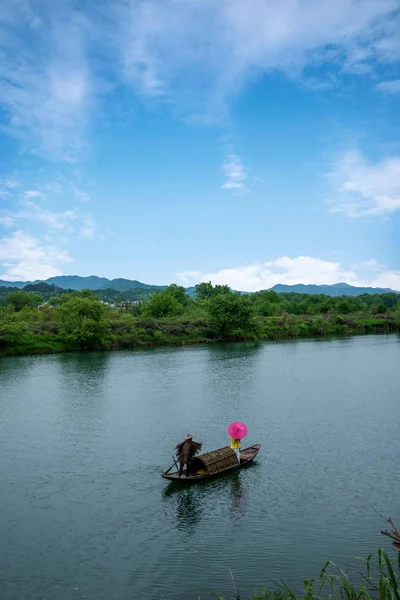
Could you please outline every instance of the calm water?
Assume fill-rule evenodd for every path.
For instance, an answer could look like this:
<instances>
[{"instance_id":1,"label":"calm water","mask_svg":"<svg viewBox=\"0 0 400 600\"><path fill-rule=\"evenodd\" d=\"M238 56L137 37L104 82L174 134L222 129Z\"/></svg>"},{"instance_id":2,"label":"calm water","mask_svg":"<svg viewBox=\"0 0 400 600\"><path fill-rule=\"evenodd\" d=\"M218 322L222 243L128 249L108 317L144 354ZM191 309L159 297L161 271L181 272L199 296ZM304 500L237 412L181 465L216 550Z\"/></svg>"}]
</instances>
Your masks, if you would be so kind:
<instances>
[{"instance_id":1,"label":"calm water","mask_svg":"<svg viewBox=\"0 0 400 600\"><path fill-rule=\"evenodd\" d=\"M243 594L263 587L269 580L284 578L292 584L317 573L328 557L346 567L386 542L378 533L383 524L370 505L400 521L400 338L381 336L329 341L270 344L237 344L121 353L81 354L4 359L0 361L0 593L2 600L68 599L111 600L153 599L186 600L209 597L210 591L231 592L229 568L234 573ZM227 444L226 426L238 418L249 424L248 442L263 444L257 464L240 473L187 489L173 490L158 474L170 465L173 447L190 430L210 450Z\"/></svg>"}]
</instances>

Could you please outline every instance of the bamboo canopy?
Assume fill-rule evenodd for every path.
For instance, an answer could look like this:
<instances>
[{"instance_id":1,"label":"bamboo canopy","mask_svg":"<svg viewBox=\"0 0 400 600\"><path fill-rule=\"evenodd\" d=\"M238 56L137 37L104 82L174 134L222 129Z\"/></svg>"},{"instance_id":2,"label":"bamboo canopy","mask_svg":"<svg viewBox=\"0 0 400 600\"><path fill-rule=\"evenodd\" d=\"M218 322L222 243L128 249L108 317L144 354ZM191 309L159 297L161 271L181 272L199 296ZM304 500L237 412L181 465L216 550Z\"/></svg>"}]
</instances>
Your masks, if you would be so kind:
<instances>
[{"instance_id":1,"label":"bamboo canopy","mask_svg":"<svg viewBox=\"0 0 400 600\"><path fill-rule=\"evenodd\" d=\"M196 458L203 463L207 470L209 474L215 473L223 470L227 468L238 464L236 455L233 449L229 447L226 447L207 453L201 455Z\"/></svg>"}]
</instances>

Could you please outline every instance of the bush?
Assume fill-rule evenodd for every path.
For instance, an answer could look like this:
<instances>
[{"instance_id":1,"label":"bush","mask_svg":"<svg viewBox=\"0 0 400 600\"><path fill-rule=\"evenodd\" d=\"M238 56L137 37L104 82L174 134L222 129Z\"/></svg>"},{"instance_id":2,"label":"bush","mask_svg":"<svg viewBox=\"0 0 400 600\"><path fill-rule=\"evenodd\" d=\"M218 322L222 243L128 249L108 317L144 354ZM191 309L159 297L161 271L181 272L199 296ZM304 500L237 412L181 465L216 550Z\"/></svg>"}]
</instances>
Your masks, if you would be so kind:
<instances>
[{"instance_id":1,"label":"bush","mask_svg":"<svg viewBox=\"0 0 400 600\"><path fill-rule=\"evenodd\" d=\"M109 327L105 320L105 308L98 300L91 297L73 297L65 303L61 309L61 314L60 333L61 337L69 346L82 348L84 350L104 347L108 345L111 340Z\"/></svg>"},{"instance_id":2,"label":"bush","mask_svg":"<svg viewBox=\"0 0 400 600\"><path fill-rule=\"evenodd\" d=\"M28 323L19 321L16 314L11 314L5 310L0 310L0 345L4 347L10 346L16 344L23 344L28 343L31 339L31 337Z\"/></svg>"},{"instance_id":3,"label":"bush","mask_svg":"<svg viewBox=\"0 0 400 600\"><path fill-rule=\"evenodd\" d=\"M146 316L157 318L176 316L183 313L184 307L178 300L175 295L167 290L162 292L158 292L151 296L147 302L143 303L141 313Z\"/></svg>"},{"instance_id":4,"label":"bush","mask_svg":"<svg viewBox=\"0 0 400 600\"><path fill-rule=\"evenodd\" d=\"M218 294L210 299L208 305L208 309L210 324L214 329L217 335L223 337L230 334L235 330L240 329L247 333L251 333L254 329L254 310L252 304L247 296L243 296L238 293L230 293Z\"/></svg>"}]
</instances>

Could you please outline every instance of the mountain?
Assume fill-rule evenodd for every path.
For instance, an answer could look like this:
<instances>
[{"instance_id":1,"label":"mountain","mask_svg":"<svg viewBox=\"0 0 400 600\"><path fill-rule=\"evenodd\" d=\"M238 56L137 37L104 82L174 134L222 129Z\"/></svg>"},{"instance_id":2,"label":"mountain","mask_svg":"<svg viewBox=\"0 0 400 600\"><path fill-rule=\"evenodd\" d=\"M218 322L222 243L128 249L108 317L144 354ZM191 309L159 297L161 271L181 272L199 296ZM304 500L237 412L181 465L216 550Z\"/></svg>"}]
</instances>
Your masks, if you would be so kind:
<instances>
[{"instance_id":1,"label":"mountain","mask_svg":"<svg viewBox=\"0 0 400 600\"><path fill-rule=\"evenodd\" d=\"M136 280L130 280L121 278L117 278L119 279L108 280L107 279L108 283L104 285L101 289L111 288L121 292L133 289L144 289L148 290L152 289L163 290L169 286L162 286L147 284L142 283Z\"/></svg>"},{"instance_id":2,"label":"mountain","mask_svg":"<svg viewBox=\"0 0 400 600\"><path fill-rule=\"evenodd\" d=\"M21 289L27 285L33 283L28 281L23 282L17 281L19 282L11 282L3 280L0 279L0 287L15 288Z\"/></svg>"},{"instance_id":3,"label":"mountain","mask_svg":"<svg viewBox=\"0 0 400 600\"><path fill-rule=\"evenodd\" d=\"M168 286L161 286L145 284L135 280L130 280L121 278L110 280L103 277L91 276L87 277L73 276L56 276L45 280L40 280L20 282L11 282L0 280L0 286L9 287L15 287L21 289L28 285L37 285L43 283L65 289L80 291L86 289L95 290L112 289L121 292L133 289L162 290Z\"/></svg>"},{"instance_id":4,"label":"mountain","mask_svg":"<svg viewBox=\"0 0 400 600\"><path fill-rule=\"evenodd\" d=\"M85 277L70 275L66 276L58 276L50 278L46 280L37 280L33 282L11 282L0 280L0 286L17 288L21 289L28 285L33 285L46 284L67 290L78 290L89 289L95 291L111 289L117 292L126 292L130 290L147 290L147 292L163 291L168 286L152 285L143 283L136 280L131 280L122 278L110 279L103 277L91 276ZM290 286L282 284L275 285L271 290L281 293L288 293L293 292L307 294L322 294L332 296L357 296L365 293L370 294L377 294L394 292L389 288L356 287L342 282L331 285L309 285L299 284ZM194 296L195 287L189 287L186 292L191 296ZM242 292L241 293L246 294L249 292Z\"/></svg>"},{"instance_id":5,"label":"mountain","mask_svg":"<svg viewBox=\"0 0 400 600\"><path fill-rule=\"evenodd\" d=\"M53 284L49 284L45 282L42 282L33 284L28 284L22 289L26 292L35 292L47 296L52 296L64 294L68 291L70 292L72 290L67 290L63 288L57 286Z\"/></svg>"},{"instance_id":6,"label":"mountain","mask_svg":"<svg viewBox=\"0 0 400 600\"><path fill-rule=\"evenodd\" d=\"M340 296L358 296L364 294L373 294L392 293L395 291L388 288L358 287L349 285L349 284L343 282L331 285L309 285L301 284L291 285L277 284L270 290L280 293L289 293L293 292L313 295L320 294L339 297Z\"/></svg>"},{"instance_id":7,"label":"mountain","mask_svg":"<svg viewBox=\"0 0 400 600\"><path fill-rule=\"evenodd\" d=\"M107 278L95 276L84 277L76 276L55 276L44 281L50 285L55 285L58 287L80 291L84 289L91 289L89 290L101 289L105 287L108 287L107 284L109 281ZM39 283L39 281L34 281L35 284Z\"/></svg>"}]
</instances>

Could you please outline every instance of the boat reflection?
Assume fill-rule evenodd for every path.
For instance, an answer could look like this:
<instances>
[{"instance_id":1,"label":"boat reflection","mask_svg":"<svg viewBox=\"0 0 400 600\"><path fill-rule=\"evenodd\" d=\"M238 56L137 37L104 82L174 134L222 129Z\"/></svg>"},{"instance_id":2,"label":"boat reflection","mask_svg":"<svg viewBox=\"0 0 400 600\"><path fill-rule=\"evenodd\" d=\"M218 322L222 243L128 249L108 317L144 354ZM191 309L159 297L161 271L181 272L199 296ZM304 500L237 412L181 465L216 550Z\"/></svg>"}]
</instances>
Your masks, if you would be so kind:
<instances>
[{"instance_id":1,"label":"boat reflection","mask_svg":"<svg viewBox=\"0 0 400 600\"><path fill-rule=\"evenodd\" d=\"M242 481L240 473L234 473L231 478L230 487L230 512L233 519L238 520L242 519L245 516L245 512L247 500L247 491Z\"/></svg>"},{"instance_id":2,"label":"boat reflection","mask_svg":"<svg viewBox=\"0 0 400 600\"><path fill-rule=\"evenodd\" d=\"M240 520L245 516L247 500L247 491L242 479L242 474L239 472L234 472L221 478L200 482L194 486L185 487L171 483L163 492L164 500L172 501L175 506L177 529L191 536L199 524L204 514L209 514L209 510L211 506L215 506L216 494L218 497L218 503L226 506L225 510L229 512L233 520Z\"/></svg>"}]
</instances>

